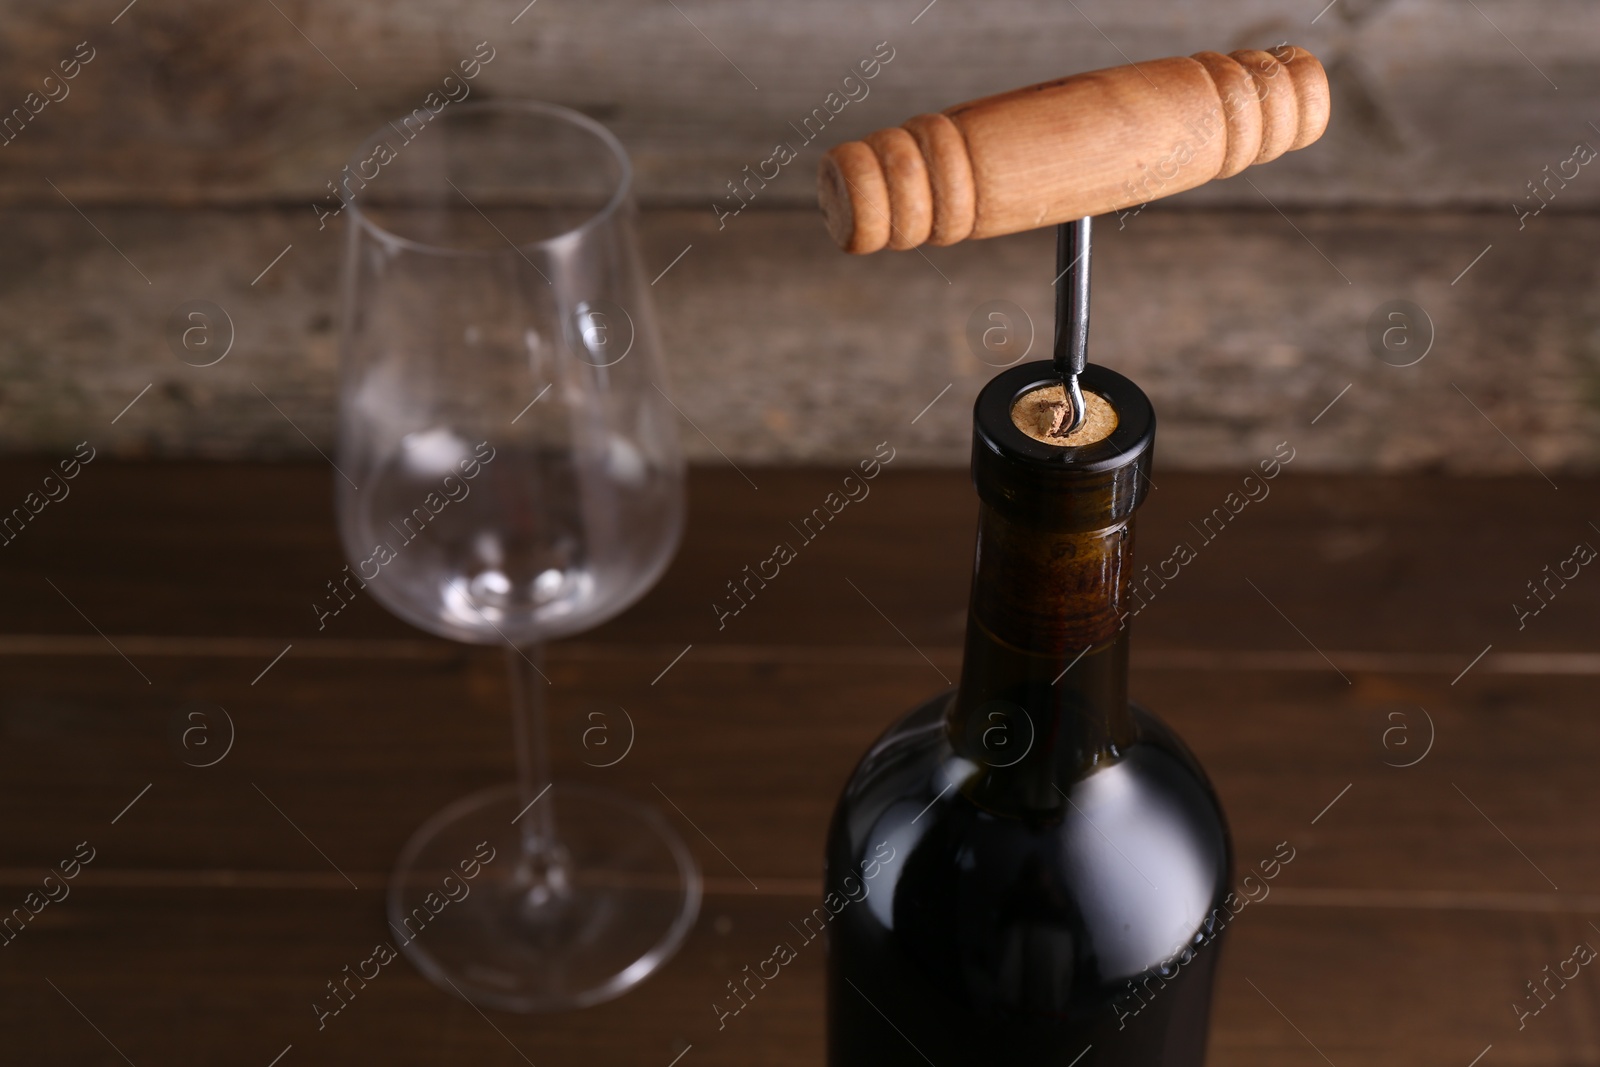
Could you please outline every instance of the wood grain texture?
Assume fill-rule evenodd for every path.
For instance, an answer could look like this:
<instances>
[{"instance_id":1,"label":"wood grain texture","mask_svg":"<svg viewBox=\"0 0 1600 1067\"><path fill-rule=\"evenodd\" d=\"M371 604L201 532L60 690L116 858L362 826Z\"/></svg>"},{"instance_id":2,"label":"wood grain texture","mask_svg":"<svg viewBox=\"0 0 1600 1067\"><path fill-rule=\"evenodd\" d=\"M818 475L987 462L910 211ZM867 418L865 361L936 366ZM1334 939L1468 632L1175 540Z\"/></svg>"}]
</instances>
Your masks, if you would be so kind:
<instances>
[{"instance_id":1,"label":"wood grain texture","mask_svg":"<svg viewBox=\"0 0 1600 1067\"><path fill-rule=\"evenodd\" d=\"M1574 143L1596 138L1585 102L1600 96L1599 10L1572 0L1483 0L1478 10L1445 0L1401 4L1339 3L1318 18L1261 0L1178 9L1155 0L1064 5L1035 0L983 5L953 3L862 6L831 0L780 13L749 5L703 2L672 6L615 0L566 7L538 4L512 23L520 5L474 0L448 6L405 0L377 8L350 0L243 5L222 0L140 3L115 23L98 3L27 0L10 5L1 35L0 106L8 112L85 38L99 51L62 102L48 104L6 148L0 198L34 205L54 201L47 177L79 202L304 203L324 194L355 146L386 120L413 111L478 41L491 41L497 56L472 85L475 95L547 99L577 107L614 126L639 163L641 193L652 203L737 206L726 186L788 141L802 154L758 194L766 204L812 202L815 161L824 147L950 104L1081 71L1206 49L1267 48L1289 39L1324 59L1334 86L1336 119L1319 152L1292 154L1251 180L1281 205L1479 205L1506 214L1544 169L1570 157ZM1255 205L1260 195L1240 180L1185 193L1186 204ZM884 41L895 56L862 90L844 86L844 77ZM1587 170L1559 193L1556 206L1600 204L1600 185ZM794 128L822 108L828 137L809 141Z\"/></svg>"},{"instance_id":2,"label":"wood grain texture","mask_svg":"<svg viewBox=\"0 0 1600 1067\"><path fill-rule=\"evenodd\" d=\"M117 641L153 683L147 687L109 647L91 656L0 659L9 694L0 715L11 741L1 761L0 809L19 816L33 797L52 795L46 818L21 819L8 831L7 882L24 886L87 837L108 847L94 866L117 884L186 888L229 887L270 886L274 871L312 876L309 885L380 887L407 837L432 813L475 790L509 782L513 775L503 657L488 649L421 663L307 655L300 643L253 687L268 657L141 656ZM1512 676L1475 671L1462 680L1350 669L1348 685L1330 671L1236 671L1227 666L1150 671L1135 657L1131 692L1189 741L1224 799L1243 873L1285 838L1297 849L1291 876L1275 884L1308 904L1522 911L1591 910L1600 902L1600 828L1588 817L1600 794L1584 759L1552 759L1551 751L1594 752L1600 729L1588 711L1596 677ZM660 806L663 793L693 822L676 821L714 891L721 894L816 893L825 833L839 787L887 724L944 687L939 671L954 679L960 657L932 648L936 668L915 657L863 662L830 648L803 663L747 646L743 662L730 662L702 640L659 684L650 684L675 654L635 645L633 655L581 661L555 654L549 673L556 773L564 780L612 789ZM185 708L224 707L234 727L234 749L211 769L186 766L212 754L182 747ZM612 754L583 746L584 730L601 721L624 742L623 707L636 729L634 749L614 768L586 767ZM149 782L153 786L113 831L105 827ZM224 724L213 710L209 723L220 756Z\"/></svg>"},{"instance_id":3,"label":"wood grain texture","mask_svg":"<svg viewBox=\"0 0 1600 1067\"><path fill-rule=\"evenodd\" d=\"M837 470L759 471L759 492L731 472L696 470L686 546L659 590L594 636L554 646L550 664L559 771L651 799L659 786L711 840L679 822L708 879L703 914L682 950L660 973L611 1005L550 1017L482 1016L395 962L319 1030L311 1002L385 937L381 891L400 842L441 803L511 773L500 655L422 637L360 601L318 635L296 627L295 602L338 558L323 467L95 462L0 557L0 819L6 827L0 898L16 903L81 840L98 853L70 888L6 945L0 987L7 1056L19 1063L265 1063L440 1062L799 1064L821 1059L823 952L815 943L722 1029L711 1005L746 965L767 957L818 894L822 834L836 788L878 729L953 673L974 511L961 473L890 469L722 632L696 602L837 482ZM1575 480L1558 495L1540 480L1295 476L1292 468L1135 621L1134 691L1192 742L1225 800L1242 871L1287 840L1296 856L1234 925L1221 967L1211 1062L1262 1064L1469 1062L1482 1052L1538 1067L1587 1062L1597 1054L1592 975L1573 981L1519 1031L1511 1003L1590 931L1600 904L1600 829L1596 823L1593 619L1600 587L1575 581L1518 637L1507 638L1490 601L1563 541L1600 486ZM1140 519L1140 559L1148 560L1235 479L1160 472ZM236 726L235 747L212 768L189 767L173 719L193 699L226 706ZM635 750L610 770L582 767L588 709L626 705L638 724ZM1496 650L1458 681L1429 654L1493 638ZM0 494L33 484L36 466L0 462ZM1545 656L1545 673L1507 673L1505 655ZM903 636L848 590L846 575L866 590ZM1283 612L1232 589L1248 575ZM1410 768L1424 740L1421 706L1430 711L1434 745ZM295 648L253 686L261 667L291 638ZM659 668L691 640L694 649L654 686ZM1293 626L1318 641L1350 681L1306 645Z\"/></svg>"},{"instance_id":4,"label":"wood grain texture","mask_svg":"<svg viewBox=\"0 0 1600 1067\"><path fill-rule=\"evenodd\" d=\"M965 332L979 304L1005 298L1027 310L1036 339L1049 334L1048 243L1022 236L865 265L842 264L812 212L814 166L823 148L950 102L1149 56L1299 42L1326 61L1338 117L1315 148L1100 225L1093 357L1134 375L1158 400L1166 454L1194 467L1241 466L1328 406L1304 463L1334 469L1526 470L1518 448L1549 473L1600 466L1595 222L1600 186L1574 149L1598 137L1581 102L1600 97L1600 63L1585 43L1600 32L1600 10L1568 0L1335 4L1312 23L1261 0L1184 11L1151 1L1075 8L1030 0L980 8L947 1L911 12L825 0L780 16L734 4L644 5L624 0L506 13L497 2L363 4L181 0L108 13L82 0L12 3L0 35L0 120L22 106L27 121L0 146L0 339L0 452L56 451L91 436L111 454L264 458L313 454L304 436L260 399L252 380L318 445L331 435L339 222L319 231L314 204L370 129L419 105L481 40L498 50L472 84L473 98L540 96L580 108L616 129L633 154L645 203L682 208L646 215L647 263L659 271L694 246L657 286L682 407L738 462L851 461L857 428L883 423L885 402L903 403L905 453L920 462L962 465L968 445L964 408L992 368L973 356ZM239 347L217 368L188 368L172 357L164 320L181 300L210 299L235 316ZM1366 322L1393 298L1414 299L1433 317L1439 346L1416 368L1388 368L1369 353ZM95 54L68 83L70 94L33 112L83 41ZM753 178L781 140L797 153L771 180ZM930 242L962 240L969 231L935 212ZM895 56L865 80L859 66L882 41ZM959 167L929 172L957 200ZM933 128L913 131L925 153L941 157ZM1247 208L1250 212L1182 215L1173 208ZM684 424L693 456L717 453Z\"/></svg>"},{"instance_id":5,"label":"wood grain texture","mask_svg":"<svg viewBox=\"0 0 1600 1067\"><path fill-rule=\"evenodd\" d=\"M19 1062L123 1063L95 1026L136 1064L266 1063L292 1044L284 1061L318 1065L372 1061L419 1067L466 1062L504 1067L534 1063L667 1064L677 1055L710 1065L813 1065L823 1062L823 957L818 944L798 946L798 958L719 1032L712 1003L744 966L769 957L776 941L797 940L788 925L806 913L806 901L791 896L715 897L678 956L629 995L608 1005L555 1017L481 1016L464 1003L436 990L402 960L390 965L319 1033L311 1004L345 965L364 959L384 936L376 892L128 890L95 885L92 867L56 918L7 950L16 957L0 977L8 1015L8 1047ZM1407 1067L1428 1054L1465 1065L1487 1045L1534 1067L1583 1063L1600 1049L1592 1028L1593 990L1575 982L1520 1033L1508 1006L1523 983L1594 935L1580 916L1281 907L1272 898L1241 915L1224 951L1210 1045L1210 1062L1259 1066L1347 1061ZM43 979L48 978L94 1023L89 1024Z\"/></svg>"},{"instance_id":6,"label":"wood grain texture","mask_svg":"<svg viewBox=\"0 0 1600 1067\"><path fill-rule=\"evenodd\" d=\"M907 120L901 127L912 134L928 169L933 217L928 241L935 246L943 247L967 239L976 214L973 205L975 195L969 158L954 123L944 114L921 114Z\"/></svg>"},{"instance_id":7,"label":"wood grain texture","mask_svg":"<svg viewBox=\"0 0 1600 1067\"><path fill-rule=\"evenodd\" d=\"M994 237L1135 207L1235 174L1242 165L1267 163L1320 137L1329 119L1328 83L1320 62L1306 50L1288 44L1275 49L1166 58L1076 74L949 107L944 111L958 135L946 144L930 144L926 161L915 150L920 146L902 127L891 127L829 149L818 169L818 202L831 235L842 250L856 254L912 248L927 239L934 214L955 217L951 229L968 228L972 238ZM929 183L932 169L973 177L970 194L961 182ZM934 204L934 197L954 183L950 203Z\"/></svg>"},{"instance_id":8,"label":"wood grain texture","mask_svg":"<svg viewBox=\"0 0 1600 1067\"><path fill-rule=\"evenodd\" d=\"M1574 581L1520 629L1513 603L1532 604L1526 586L1587 539L1596 481L1575 479L1557 493L1538 479L1310 476L1291 466L1218 532L1217 510L1244 476L1168 472L1157 462L1154 489L1138 513L1137 559L1154 566L1188 543L1196 555L1135 617L1135 659L1159 669L1205 666L1318 672L1342 684L1284 615L1342 667L1454 678L1488 643L1496 646L1476 668L1516 680L1549 654L1576 668L1594 649L1589 620L1600 607L1600 583ZM429 641L367 599L358 599L320 629L315 605L345 564L334 533L332 472L322 465L240 467L205 463L95 464L74 480L71 497L49 506L0 553L0 591L12 634L60 636L46 645L5 638L0 653L35 656L104 653L100 638L44 579L48 577L129 654L255 657L263 667L289 642L309 657L357 656L361 640L381 640L369 658L442 657L452 646ZM726 467L694 469L685 547L657 587L629 612L552 655L617 660L617 646L650 651L636 668L652 677L688 643L717 663L748 663L754 645L775 662L812 664L829 655L932 669L843 580L855 580L916 646L936 657L957 655L963 631L977 503L966 472L901 468L897 457L863 500L848 506L807 541L794 529L840 485L844 470L753 469L759 492ZM720 625L715 604L736 608L726 586L784 540L798 546L797 567ZM47 470L43 462L9 461L0 466L2 499L20 502ZM1486 521L1486 500L1509 516L1538 516L1519 526ZM1225 609L1227 626L1195 626L1193 620ZM927 536L900 536L911 515Z\"/></svg>"},{"instance_id":9,"label":"wood grain texture","mask_svg":"<svg viewBox=\"0 0 1600 1067\"><path fill-rule=\"evenodd\" d=\"M1181 212L1160 204L1097 226L1094 323L1089 357L1140 381L1159 411L1158 462L1167 467L1246 469L1288 439L1305 469L1534 473L1530 460L1560 484L1562 471L1600 467L1600 220L1544 215L1519 233L1514 220L1493 214ZM98 208L87 213L117 248L65 208L0 213L0 254L0 450L67 454L83 439L113 455L233 457L312 456L331 442L337 365L336 316L342 222L320 231L310 210L182 211ZM709 214L671 210L644 215L644 266L653 275L683 256L655 286L675 401L710 440L683 421L678 429L692 457L720 461L717 448L739 463L855 462L886 438L911 462L965 467L970 449L970 404L983 383L1032 341L1029 359L1047 354L1052 317L1050 233L858 260L839 255L813 211L746 213L720 230ZM174 356L167 318L183 300L213 300L233 318L235 349L215 367L191 367ZM1377 357L1368 325L1394 299L1413 300L1426 314L1396 335L1428 355L1413 367L1403 349ZM1010 350L971 345L999 320ZM994 299L1015 304L1000 320L986 318Z\"/></svg>"}]
</instances>

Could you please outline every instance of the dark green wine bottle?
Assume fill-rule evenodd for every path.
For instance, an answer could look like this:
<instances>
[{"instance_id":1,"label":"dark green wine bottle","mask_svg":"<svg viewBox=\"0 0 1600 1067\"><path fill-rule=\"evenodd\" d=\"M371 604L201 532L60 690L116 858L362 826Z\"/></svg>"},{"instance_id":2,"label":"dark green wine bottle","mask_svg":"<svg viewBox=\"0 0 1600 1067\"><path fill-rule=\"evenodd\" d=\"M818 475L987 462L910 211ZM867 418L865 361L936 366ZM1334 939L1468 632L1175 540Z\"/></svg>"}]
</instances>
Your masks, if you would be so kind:
<instances>
[{"instance_id":1,"label":"dark green wine bottle","mask_svg":"<svg viewBox=\"0 0 1600 1067\"><path fill-rule=\"evenodd\" d=\"M842 791L827 843L824 912L829 916L828 1041L831 1067L1122 1066L1194 1067L1202 1063L1232 860L1227 826L1213 790L1192 754L1168 728L1126 698L1134 512L1147 493L1156 419L1146 395L1123 376L1091 364L1080 379L1100 422L1077 433L1101 439L1066 447L1017 423L1041 388L1058 383L1050 363L1032 363L1001 373L981 392L975 407L973 478L981 503L961 684L901 718L871 747Z\"/></svg>"}]
</instances>

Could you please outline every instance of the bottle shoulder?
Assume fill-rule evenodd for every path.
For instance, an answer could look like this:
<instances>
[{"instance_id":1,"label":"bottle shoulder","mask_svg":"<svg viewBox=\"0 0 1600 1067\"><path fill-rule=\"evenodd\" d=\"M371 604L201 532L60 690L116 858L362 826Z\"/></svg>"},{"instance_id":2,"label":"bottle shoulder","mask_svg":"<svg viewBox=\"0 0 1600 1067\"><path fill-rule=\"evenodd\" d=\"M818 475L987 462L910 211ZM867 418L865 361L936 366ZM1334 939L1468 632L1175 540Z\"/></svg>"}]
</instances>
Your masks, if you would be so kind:
<instances>
[{"instance_id":1,"label":"bottle shoulder","mask_svg":"<svg viewBox=\"0 0 1600 1067\"><path fill-rule=\"evenodd\" d=\"M1137 739L1109 760L1072 781L1056 783L1063 801L1052 810L1017 816L982 810L966 794L978 775L1005 772L976 765L953 752L943 723L952 695L945 694L913 710L888 729L865 755L840 797L828 843L829 891L861 897L849 926L932 956L1006 951L1005 944L1029 942L1032 954L1053 937L1059 944L1050 954L1071 957L1086 976L1104 984L1148 971L1195 941L1227 891L1232 851L1224 817L1211 785L1185 744L1155 716L1136 707Z\"/></svg>"}]
</instances>

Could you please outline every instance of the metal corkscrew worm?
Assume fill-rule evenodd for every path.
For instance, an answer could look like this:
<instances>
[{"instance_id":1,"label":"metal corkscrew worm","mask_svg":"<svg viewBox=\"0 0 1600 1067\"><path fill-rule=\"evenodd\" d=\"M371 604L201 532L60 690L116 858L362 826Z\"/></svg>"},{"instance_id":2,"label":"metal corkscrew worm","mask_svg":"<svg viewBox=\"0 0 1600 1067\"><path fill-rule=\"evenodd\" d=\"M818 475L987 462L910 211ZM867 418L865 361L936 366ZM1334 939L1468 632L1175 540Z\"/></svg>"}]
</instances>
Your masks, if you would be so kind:
<instances>
[{"instance_id":1,"label":"metal corkscrew worm","mask_svg":"<svg viewBox=\"0 0 1600 1067\"><path fill-rule=\"evenodd\" d=\"M1056 315L1053 354L1054 367L1060 376L1069 407L1058 411L1049 432L1053 437L1067 437L1081 426L1085 417L1085 405L1079 381L1087 361L1087 337L1089 323L1091 216L1058 224L1057 235Z\"/></svg>"}]
</instances>

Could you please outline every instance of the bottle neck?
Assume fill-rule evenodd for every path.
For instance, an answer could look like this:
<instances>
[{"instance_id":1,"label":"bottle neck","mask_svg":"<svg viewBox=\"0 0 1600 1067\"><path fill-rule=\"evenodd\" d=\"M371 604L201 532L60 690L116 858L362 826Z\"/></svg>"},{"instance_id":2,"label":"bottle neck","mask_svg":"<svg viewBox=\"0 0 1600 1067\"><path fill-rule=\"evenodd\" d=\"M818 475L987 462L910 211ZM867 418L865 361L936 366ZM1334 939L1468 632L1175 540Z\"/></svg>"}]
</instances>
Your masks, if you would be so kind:
<instances>
[{"instance_id":1,"label":"bottle neck","mask_svg":"<svg viewBox=\"0 0 1600 1067\"><path fill-rule=\"evenodd\" d=\"M981 507L962 676L946 725L955 751L980 767L965 791L980 806L1000 813L1055 812L1066 806L1070 783L1121 754L1136 733L1127 700L1128 633L1124 622L1132 573L1132 515L1097 529L1060 528L1028 518L1011 518L987 502Z\"/></svg>"}]
</instances>

